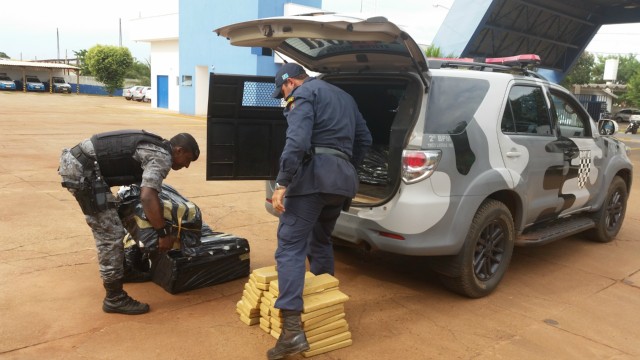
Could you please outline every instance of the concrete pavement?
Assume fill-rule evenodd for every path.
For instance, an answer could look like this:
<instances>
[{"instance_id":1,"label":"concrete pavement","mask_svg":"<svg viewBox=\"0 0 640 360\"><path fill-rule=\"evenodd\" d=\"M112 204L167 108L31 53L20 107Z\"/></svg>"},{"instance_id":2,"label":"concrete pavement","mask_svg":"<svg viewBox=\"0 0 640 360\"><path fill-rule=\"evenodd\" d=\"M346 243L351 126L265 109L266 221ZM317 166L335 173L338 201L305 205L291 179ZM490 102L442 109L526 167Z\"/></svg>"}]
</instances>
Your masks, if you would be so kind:
<instances>
[{"instance_id":1,"label":"concrete pavement","mask_svg":"<svg viewBox=\"0 0 640 360\"><path fill-rule=\"evenodd\" d=\"M151 313L138 316L106 314L100 309L104 293L98 273L95 248L91 233L74 199L61 185L56 171L60 151L97 132L126 128L141 128L168 137L183 131L192 133L200 143L204 155L188 169L171 173L166 181L201 208L204 220L213 228L247 238L251 245L251 269L274 264L277 220L264 210L264 185L262 181L226 182L205 182L206 119L151 108L148 104L98 96L0 92L0 337L0 359L262 359L276 340L255 326L249 327L239 320L234 308L241 295L246 278L173 296L153 283L127 284L125 288L136 299L150 303ZM619 135L631 140L636 173L623 228L616 240L607 244L594 243L579 235L538 248L516 248L510 269L497 291L484 299L470 300L448 292L439 283L424 259L377 253L365 254L352 249L336 249L336 273L342 291L351 296L346 305L346 318L353 336L353 346L315 357L324 359L640 359L640 191L638 178L640 147L640 135Z\"/></svg>"}]
</instances>

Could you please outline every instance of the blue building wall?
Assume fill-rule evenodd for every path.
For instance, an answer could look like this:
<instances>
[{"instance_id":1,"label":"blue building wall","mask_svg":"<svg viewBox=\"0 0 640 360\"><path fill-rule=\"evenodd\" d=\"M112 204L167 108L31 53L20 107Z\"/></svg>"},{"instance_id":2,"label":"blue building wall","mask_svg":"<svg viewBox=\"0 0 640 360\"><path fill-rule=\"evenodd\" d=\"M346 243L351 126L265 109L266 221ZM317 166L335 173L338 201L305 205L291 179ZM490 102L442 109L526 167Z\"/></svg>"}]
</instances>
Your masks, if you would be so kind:
<instances>
[{"instance_id":1,"label":"blue building wall","mask_svg":"<svg viewBox=\"0 0 640 360\"><path fill-rule=\"evenodd\" d=\"M267 17L282 16L285 2L320 8L322 0L238 0L231 2L204 0L179 1L179 67L180 75L194 75L196 66L206 66L210 72L229 74L264 75L274 75L278 68L273 60L273 56L263 56L258 49L231 46L228 40L219 36L212 30L233 23ZM180 113L195 115L195 96L196 86L180 86Z\"/></svg>"},{"instance_id":2,"label":"blue building wall","mask_svg":"<svg viewBox=\"0 0 640 360\"><path fill-rule=\"evenodd\" d=\"M485 17L488 16L490 7L494 1L492 0L455 0L450 9L445 19L440 27L433 40L433 45L438 46L443 54L456 56L460 56Z\"/></svg>"}]
</instances>

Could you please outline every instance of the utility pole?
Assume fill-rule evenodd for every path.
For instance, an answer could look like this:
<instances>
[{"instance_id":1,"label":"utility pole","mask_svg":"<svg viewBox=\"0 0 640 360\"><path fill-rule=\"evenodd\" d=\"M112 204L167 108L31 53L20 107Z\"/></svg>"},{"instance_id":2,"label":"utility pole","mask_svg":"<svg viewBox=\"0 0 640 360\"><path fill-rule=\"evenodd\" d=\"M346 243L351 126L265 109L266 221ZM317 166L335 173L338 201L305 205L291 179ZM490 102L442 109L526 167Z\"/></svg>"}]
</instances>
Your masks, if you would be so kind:
<instances>
[{"instance_id":1,"label":"utility pole","mask_svg":"<svg viewBox=\"0 0 640 360\"><path fill-rule=\"evenodd\" d=\"M57 60L61 59L60 58L60 54L59 37L59 33L58 28L56 28L57 42Z\"/></svg>"},{"instance_id":2,"label":"utility pole","mask_svg":"<svg viewBox=\"0 0 640 360\"><path fill-rule=\"evenodd\" d=\"M121 22L121 18L119 18L119 47L122 47L122 31Z\"/></svg>"}]
</instances>

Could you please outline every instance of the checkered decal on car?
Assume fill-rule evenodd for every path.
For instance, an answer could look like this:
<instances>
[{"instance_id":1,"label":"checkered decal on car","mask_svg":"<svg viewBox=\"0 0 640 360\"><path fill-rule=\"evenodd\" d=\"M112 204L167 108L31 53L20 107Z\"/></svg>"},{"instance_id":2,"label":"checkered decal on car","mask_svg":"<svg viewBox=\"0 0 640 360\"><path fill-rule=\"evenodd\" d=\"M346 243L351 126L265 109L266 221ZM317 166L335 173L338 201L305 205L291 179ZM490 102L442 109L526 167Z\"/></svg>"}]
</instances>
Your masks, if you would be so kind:
<instances>
[{"instance_id":1,"label":"checkered decal on car","mask_svg":"<svg viewBox=\"0 0 640 360\"><path fill-rule=\"evenodd\" d=\"M591 168L592 164L591 157L591 150L580 150L579 159L578 183L578 188L580 189L584 188L590 173Z\"/></svg>"}]
</instances>

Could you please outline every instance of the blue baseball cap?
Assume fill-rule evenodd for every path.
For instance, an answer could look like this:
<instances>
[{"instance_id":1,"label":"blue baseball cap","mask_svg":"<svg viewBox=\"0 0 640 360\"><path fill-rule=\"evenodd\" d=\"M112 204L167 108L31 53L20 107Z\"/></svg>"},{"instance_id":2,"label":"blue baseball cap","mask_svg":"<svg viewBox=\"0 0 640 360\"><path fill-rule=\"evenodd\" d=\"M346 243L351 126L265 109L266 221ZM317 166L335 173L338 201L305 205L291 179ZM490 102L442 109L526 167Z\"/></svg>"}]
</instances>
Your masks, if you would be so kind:
<instances>
[{"instance_id":1,"label":"blue baseball cap","mask_svg":"<svg viewBox=\"0 0 640 360\"><path fill-rule=\"evenodd\" d=\"M282 90L281 88L284 83L286 79L297 76L301 74L306 73L303 67L297 64L293 63L286 63L279 69L275 76L275 89L273 93L272 92L272 97L277 99L283 97Z\"/></svg>"}]
</instances>

